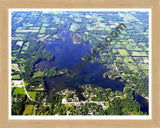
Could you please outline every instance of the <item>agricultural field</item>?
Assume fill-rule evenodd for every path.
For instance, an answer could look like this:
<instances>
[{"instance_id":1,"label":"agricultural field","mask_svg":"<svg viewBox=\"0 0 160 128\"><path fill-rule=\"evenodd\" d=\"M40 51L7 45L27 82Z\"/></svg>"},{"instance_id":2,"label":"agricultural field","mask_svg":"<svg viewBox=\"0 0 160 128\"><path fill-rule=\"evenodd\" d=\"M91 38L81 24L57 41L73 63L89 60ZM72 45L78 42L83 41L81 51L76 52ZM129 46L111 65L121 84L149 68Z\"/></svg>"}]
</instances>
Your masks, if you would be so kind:
<instances>
[{"instance_id":1,"label":"agricultural field","mask_svg":"<svg viewBox=\"0 0 160 128\"><path fill-rule=\"evenodd\" d=\"M119 52L121 56L128 56L129 55L127 51L124 49L118 49Z\"/></svg>"},{"instance_id":2,"label":"agricultural field","mask_svg":"<svg viewBox=\"0 0 160 128\"><path fill-rule=\"evenodd\" d=\"M34 105L25 105L25 109L23 113L23 115L32 115L34 110Z\"/></svg>"}]
</instances>

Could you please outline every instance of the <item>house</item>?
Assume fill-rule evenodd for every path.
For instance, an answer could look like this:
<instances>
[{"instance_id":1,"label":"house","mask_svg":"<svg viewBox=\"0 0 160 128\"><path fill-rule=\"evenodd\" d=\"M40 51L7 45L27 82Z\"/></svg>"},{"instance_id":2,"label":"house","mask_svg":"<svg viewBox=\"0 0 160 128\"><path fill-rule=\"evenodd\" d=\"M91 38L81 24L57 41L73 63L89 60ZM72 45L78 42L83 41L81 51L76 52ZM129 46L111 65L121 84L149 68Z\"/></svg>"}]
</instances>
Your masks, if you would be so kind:
<instances>
[{"instance_id":1,"label":"house","mask_svg":"<svg viewBox=\"0 0 160 128\"><path fill-rule=\"evenodd\" d=\"M63 98L65 99L62 99L62 104L66 104L67 103L67 99Z\"/></svg>"}]
</instances>

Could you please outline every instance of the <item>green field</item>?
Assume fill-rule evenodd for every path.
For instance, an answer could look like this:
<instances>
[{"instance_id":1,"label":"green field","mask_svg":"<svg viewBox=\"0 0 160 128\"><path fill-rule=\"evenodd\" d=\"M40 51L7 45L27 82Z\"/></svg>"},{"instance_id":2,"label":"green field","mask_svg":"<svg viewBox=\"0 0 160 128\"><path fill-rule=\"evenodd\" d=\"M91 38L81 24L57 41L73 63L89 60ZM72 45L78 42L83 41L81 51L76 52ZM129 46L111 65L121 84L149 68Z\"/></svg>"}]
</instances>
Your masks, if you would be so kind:
<instances>
[{"instance_id":1,"label":"green field","mask_svg":"<svg viewBox=\"0 0 160 128\"><path fill-rule=\"evenodd\" d=\"M23 113L23 115L32 115L34 107L33 105L25 105L25 109Z\"/></svg>"},{"instance_id":2,"label":"green field","mask_svg":"<svg viewBox=\"0 0 160 128\"><path fill-rule=\"evenodd\" d=\"M45 27L41 27L40 31L38 32L41 33L45 33L46 29Z\"/></svg>"},{"instance_id":3,"label":"green field","mask_svg":"<svg viewBox=\"0 0 160 128\"><path fill-rule=\"evenodd\" d=\"M25 94L24 87L15 87L14 93L15 92L16 94L20 93L18 94Z\"/></svg>"},{"instance_id":4,"label":"green field","mask_svg":"<svg viewBox=\"0 0 160 128\"><path fill-rule=\"evenodd\" d=\"M12 75L12 80L21 80L21 78L19 74L17 75Z\"/></svg>"},{"instance_id":5,"label":"green field","mask_svg":"<svg viewBox=\"0 0 160 128\"><path fill-rule=\"evenodd\" d=\"M128 56L129 55L127 51L124 49L118 49L119 52L121 56Z\"/></svg>"},{"instance_id":6,"label":"green field","mask_svg":"<svg viewBox=\"0 0 160 128\"><path fill-rule=\"evenodd\" d=\"M34 73L33 78L38 77L44 76L44 71L38 71Z\"/></svg>"},{"instance_id":7,"label":"green field","mask_svg":"<svg viewBox=\"0 0 160 128\"><path fill-rule=\"evenodd\" d=\"M35 100L36 92L30 92L28 91L29 96L33 99Z\"/></svg>"}]
</instances>

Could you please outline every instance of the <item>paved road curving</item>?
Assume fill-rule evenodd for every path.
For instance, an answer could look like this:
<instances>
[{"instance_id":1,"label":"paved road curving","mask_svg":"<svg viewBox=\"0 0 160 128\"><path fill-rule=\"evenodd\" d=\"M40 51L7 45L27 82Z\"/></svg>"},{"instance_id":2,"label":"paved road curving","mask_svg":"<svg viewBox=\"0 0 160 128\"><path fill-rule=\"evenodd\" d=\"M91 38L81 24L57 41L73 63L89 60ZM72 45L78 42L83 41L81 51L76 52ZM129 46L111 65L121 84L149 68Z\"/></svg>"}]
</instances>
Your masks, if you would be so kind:
<instances>
[{"instance_id":1,"label":"paved road curving","mask_svg":"<svg viewBox=\"0 0 160 128\"><path fill-rule=\"evenodd\" d=\"M25 85L23 79L22 80L23 85L22 85L24 88L26 96L27 94L28 99L30 99L32 101L36 101L30 97L25 87ZM22 78L22 76L21 72L17 66L18 65L14 65L19 72L21 76Z\"/></svg>"}]
</instances>

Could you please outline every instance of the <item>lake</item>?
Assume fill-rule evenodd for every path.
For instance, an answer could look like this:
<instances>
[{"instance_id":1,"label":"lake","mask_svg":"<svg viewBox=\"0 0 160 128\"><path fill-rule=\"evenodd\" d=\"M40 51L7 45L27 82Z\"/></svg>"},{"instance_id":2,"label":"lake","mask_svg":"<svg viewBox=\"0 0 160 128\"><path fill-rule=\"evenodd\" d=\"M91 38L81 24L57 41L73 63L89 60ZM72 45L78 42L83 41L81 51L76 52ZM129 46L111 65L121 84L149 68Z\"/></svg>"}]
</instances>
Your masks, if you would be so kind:
<instances>
[{"instance_id":1,"label":"lake","mask_svg":"<svg viewBox=\"0 0 160 128\"><path fill-rule=\"evenodd\" d=\"M103 78L103 73L107 71L106 67L103 64L99 63L89 63L83 68L81 68L80 72L76 73L76 75L72 78L68 78L67 76L63 75L49 78L45 78L45 84L48 91L53 89L53 88L58 90L67 88L71 89L75 89L79 92L82 92L81 88L79 88L80 85L91 84L96 87L97 86L104 88L110 88L114 91L118 90L123 91L124 85L125 87L124 83L121 83L118 79L112 80L108 78ZM65 39L65 41L61 39L55 40L54 41L46 40L46 46L45 50L50 52L54 54L55 55L55 59L51 62L43 61L38 64L39 66L41 63L45 63L49 69L50 68L57 66L59 71L60 69L66 68L70 70L71 71L76 66L80 64L78 63L82 60L82 56L88 55L88 51L90 51L92 47L88 41L86 45L78 44L73 44L73 42L71 38L70 37L69 33L64 33L64 31L62 35ZM139 95L135 95L135 100L139 102L141 105L141 110L148 113L148 102L146 102L144 98ZM84 100L84 96L80 95L82 100Z\"/></svg>"},{"instance_id":2,"label":"lake","mask_svg":"<svg viewBox=\"0 0 160 128\"><path fill-rule=\"evenodd\" d=\"M45 80L47 89L49 89L49 90L53 88L59 89L68 88L76 88L80 85L88 84L92 84L95 86L99 86L105 88L110 88L115 91L115 90L119 90L122 91L125 85L117 80L111 80L108 78L103 79L103 73L104 73L108 70L103 64L97 63L89 63L83 68L81 68L80 72L75 74L77 75L72 78L70 78L62 76L52 77L54 78L46 78ZM64 33L61 35L65 38L65 42L61 39L52 41L46 40L46 46L45 50L51 52L55 55L55 58L53 62L47 63L47 66L50 68L57 66L59 70L65 68L71 70L76 66L80 64L78 63L82 60L82 56L88 55L88 51L90 51L92 47L88 41L85 45L79 44L73 44L73 42L71 38L70 37L69 33ZM63 81L62 78L62 77L63 77Z\"/></svg>"}]
</instances>

